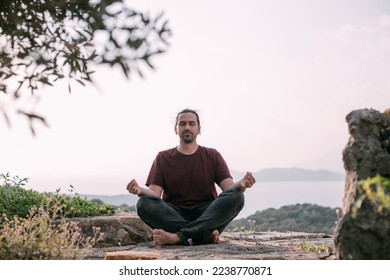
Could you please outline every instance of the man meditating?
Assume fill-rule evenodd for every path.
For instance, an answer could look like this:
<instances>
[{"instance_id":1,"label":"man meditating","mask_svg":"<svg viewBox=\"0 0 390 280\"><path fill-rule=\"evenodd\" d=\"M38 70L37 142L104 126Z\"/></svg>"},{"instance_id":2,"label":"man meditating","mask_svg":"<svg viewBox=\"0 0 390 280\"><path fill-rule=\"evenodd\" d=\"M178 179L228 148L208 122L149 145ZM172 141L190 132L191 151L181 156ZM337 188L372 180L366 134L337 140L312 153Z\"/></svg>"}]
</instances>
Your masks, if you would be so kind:
<instances>
[{"instance_id":1,"label":"man meditating","mask_svg":"<svg viewBox=\"0 0 390 280\"><path fill-rule=\"evenodd\" d=\"M178 244L193 245L215 243L219 243L219 236L228 224L237 216L244 206L244 191L254 185L255 179L250 171L240 180L234 183L227 164L217 150L198 145L197 137L201 129L199 115L195 110L185 109L178 113L176 117L175 131L180 140L178 146L158 153L152 165L146 184L148 188L142 187L133 179L126 187L129 192L140 197L136 206L138 214L143 221L153 229L153 238L156 245L174 245ZM221 188L222 192L218 196L216 190L215 183Z\"/></svg>"}]
</instances>

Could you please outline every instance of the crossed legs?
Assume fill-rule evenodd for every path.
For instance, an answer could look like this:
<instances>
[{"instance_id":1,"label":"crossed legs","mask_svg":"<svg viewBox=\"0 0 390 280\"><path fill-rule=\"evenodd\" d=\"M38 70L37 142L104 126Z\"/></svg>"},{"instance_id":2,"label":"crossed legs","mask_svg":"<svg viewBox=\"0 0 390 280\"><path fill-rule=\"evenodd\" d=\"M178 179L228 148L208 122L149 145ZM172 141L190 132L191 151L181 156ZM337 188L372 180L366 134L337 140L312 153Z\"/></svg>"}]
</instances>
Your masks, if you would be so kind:
<instances>
[{"instance_id":1,"label":"crossed legs","mask_svg":"<svg viewBox=\"0 0 390 280\"><path fill-rule=\"evenodd\" d=\"M137 203L137 212L141 219L153 229L153 238L156 245L172 245L179 244L192 245L212 243L219 243L219 235L224 229L239 213L242 209L244 204L244 196L241 190L235 189L230 189L223 192L213 201L203 207L188 211L167 203L159 198L152 196L142 196Z\"/></svg>"}]
</instances>

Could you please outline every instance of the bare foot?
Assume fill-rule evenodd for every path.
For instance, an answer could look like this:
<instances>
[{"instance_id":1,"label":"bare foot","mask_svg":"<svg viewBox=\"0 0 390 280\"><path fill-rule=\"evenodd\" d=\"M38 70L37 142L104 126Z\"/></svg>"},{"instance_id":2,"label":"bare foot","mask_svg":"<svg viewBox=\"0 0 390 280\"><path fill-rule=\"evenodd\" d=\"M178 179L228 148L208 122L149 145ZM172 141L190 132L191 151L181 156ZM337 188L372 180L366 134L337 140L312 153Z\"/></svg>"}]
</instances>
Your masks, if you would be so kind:
<instances>
[{"instance_id":1,"label":"bare foot","mask_svg":"<svg viewBox=\"0 0 390 280\"><path fill-rule=\"evenodd\" d=\"M208 244L212 243L217 244L219 243L219 234L218 230L213 230L215 231L210 232L206 234L205 233L204 240L207 245Z\"/></svg>"},{"instance_id":2,"label":"bare foot","mask_svg":"<svg viewBox=\"0 0 390 280\"><path fill-rule=\"evenodd\" d=\"M170 245L176 245L181 243L181 240L177 234L173 233L167 232L161 229L154 229L153 232L153 237L155 245L159 245L163 246Z\"/></svg>"}]
</instances>

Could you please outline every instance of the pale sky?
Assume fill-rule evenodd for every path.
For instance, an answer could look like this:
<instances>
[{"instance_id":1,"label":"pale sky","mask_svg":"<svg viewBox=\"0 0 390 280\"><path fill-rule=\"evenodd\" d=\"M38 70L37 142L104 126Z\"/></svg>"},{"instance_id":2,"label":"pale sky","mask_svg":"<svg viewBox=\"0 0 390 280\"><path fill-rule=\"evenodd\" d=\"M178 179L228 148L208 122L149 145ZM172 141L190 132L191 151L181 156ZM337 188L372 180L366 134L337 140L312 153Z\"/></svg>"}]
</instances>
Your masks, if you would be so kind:
<instances>
[{"instance_id":1,"label":"pale sky","mask_svg":"<svg viewBox=\"0 0 390 280\"><path fill-rule=\"evenodd\" d=\"M30 178L29 188L52 191L59 187L66 190L71 183L79 193L108 194L124 194L126 183L134 177L143 185L156 152L178 145L178 138L173 131L174 119L178 111L187 107L199 110L203 132L198 139L199 144L219 150L231 169L254 172L264 168L277 167L301 167L315 169L323 168L343 172L341 152L348 140L346 115L354 109L371 108L382 111L390 106L390 1L361 0L333 1L267 1L255 0L225 1L179 0L157 1L131 1L132 7L155 15L163 10L173 32L168 52L152 59L157 71L145 70L145 79L134 76L128 81L119 69L98 69L95 78L102 91L91 86L85 87L74 84L72 95L68 93L66 83L61 82L42 91L42 98L32 106L47 118L51 128L36 124L37 137L32 137L27 124L21 117L11 115L12 129L7 128L4 120L0 118L1 148L0 171Z\"/></svg>"}]
</instances>

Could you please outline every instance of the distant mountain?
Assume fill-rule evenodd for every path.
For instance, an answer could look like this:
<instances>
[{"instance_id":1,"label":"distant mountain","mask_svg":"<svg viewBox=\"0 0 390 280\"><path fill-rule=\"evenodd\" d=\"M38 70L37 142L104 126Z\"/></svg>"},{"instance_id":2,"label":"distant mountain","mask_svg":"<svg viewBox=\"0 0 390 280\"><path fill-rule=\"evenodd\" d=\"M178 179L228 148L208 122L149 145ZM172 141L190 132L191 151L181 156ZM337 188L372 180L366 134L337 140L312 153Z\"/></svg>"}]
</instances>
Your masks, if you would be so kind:
<instances>
[{"instance_id":1,"label":"distant mountain","mask_svg":"<svg viewBox=\"0 0 390 280\"><path fill-rule=\"evenodd\" d=\"M312 170L300 168L292 167L294 168L270 168L261 170L254 173L254 176L258 182L282 182L305 181L337 181L344 180L344 174L323 169L316 170ZM235 180L242 178L246 172L236 171L232 170L232 175Z\"/></svg>"},{"instance_id":2,"label":"distant mountain","mask_svg":"<svg viewBox=\"0 0 390 280\"><path fill-rule=\"evenodd\" d=\"M89 200L98 199L102 201L106 204L109 204L115 206L121 206L122 204L126 204L129 206L135 205L138 199L138 197L133 195L128 194L124 195L111 195L113 196L107 195L98 195L82 194L81 197L85 197Z\"/></svg>"}]
</instances>

